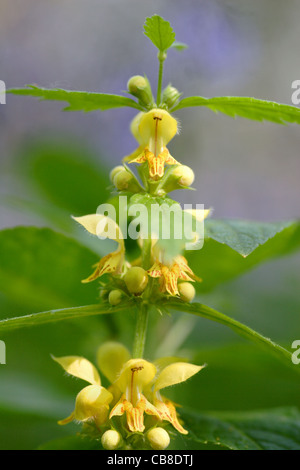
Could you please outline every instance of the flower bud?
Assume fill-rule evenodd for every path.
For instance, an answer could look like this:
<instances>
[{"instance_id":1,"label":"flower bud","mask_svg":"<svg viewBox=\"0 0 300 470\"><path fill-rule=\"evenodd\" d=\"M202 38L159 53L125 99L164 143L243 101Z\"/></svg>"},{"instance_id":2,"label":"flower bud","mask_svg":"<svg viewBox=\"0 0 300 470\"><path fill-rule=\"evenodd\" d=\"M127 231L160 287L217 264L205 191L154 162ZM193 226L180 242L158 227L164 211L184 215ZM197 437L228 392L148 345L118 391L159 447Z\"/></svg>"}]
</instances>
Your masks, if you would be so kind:
<instances>
[{"instance_id":1,"label":"flower bud","mask_svg":"<svg viewBox=\"0 0 300 470\"><path fill-rule=\"evenodd\" d=\"M127 84L127 88L129 92L129 93L138 98L139 101L142 105L149 106L153 104L153 98L152 93L151 86L147 78L139 75L137 75L130 78Z\"/></svg>"},{"instance_id":2,"label":"flower bud","mask_svg":"<svg viewBox=\"0 0 300 470\"><path fill-rule=\"evenodd\" d=\"M104 433L101 438L101 443L104 449L109 450L114 450L118 448L121 442L121 436L117 431L113 430L109 430L105 432Z\"/></svg>"},{"instance_id":3,"label":"flower bud","mask_svg":"<svg viewBox=\"0 0 300 470\"><path fill-rule=\"evenodd\" d=\"M117 189L121 191L126 190L128 190L132 192L139 192L140 189L138 184L134 176L128 171L123 167L123 169L117 172L114 177L113 179L113 183Z\"/></svg>"},{"instance_id":4,"label":"flower bud","mask_svg":"<svg viewBox=\"0 0 300 470\"><path fill-rule=\"evenodd\" d=\"M113 290L109 293L108 300L110 304L110 305L114 306L119 304L121 301L123 296L123 292L121 290L117 289L116 289L114 290Z\"/></svg>"},{"instance_id":5,"label":"flower bud","mask_svg":"<svg viewBox=\"0 0 300 470\"><path fill-rule=\"evenodd\" d=\"M147 434L147 438L151 446L154 450L163 450L167 448L170 443L170 439L169 435L166 430L160 427L158 427L151 429Z\"/></svg>"},{"instance_id":6,"label":"flower bud","mask_svg":"<svg viewBox=\"0 0 300 470\"><path fill-rule=\"evenodd\" d=\"M173 175L179 178L178 183L183 186L189 186L194 182L194 178L195 178L193 170L189 167L185 165L181 165L176 167L173 171Z\"/></svg>"},{"instance_id":7,"label":"flower bud","mask_svg":"<svg viewBox=\"0 0 300 470\"><path fill-rule=\"evenodd\" d=\"M165 103L166 104L168 108L172 108L178 101L181 95L181 93L174 87L170 84L163 90L162 97L163 103Z\"/></svg>"},{"instance_id":8,"label":"flower bud","mask_svg":"<svg viewBox=\"0 0 300 470\"><path fill-rule=\"evenodd\" d=\"M131 267L126 273L124 277L124 279L126 286L128 290L131 294L138 295L142 293L146 287L148 282L148 276L146 272L143 268L139 267Z\"/></svg>"},{"instance_id":9,"label":"flower bud","mask_svg":"<svg viewBox=\"0 0 300 470\"><path fill-rule=\"evenodd\" d=\"M123 169L124 171L124 166L120 165L119 165L115 167L111 170L111 171L109 175L111 182L113 182L114 178L118 172L122 171Z\"/></svg>"},{"instance_id":10,"label":"flower bud","mask_svg":"<svg viewBox=\"0 0 300 470\"><path fill-rule=\"evenodd\" d=\"M168 193L175 190L182 189L189 186L193 183L194 179L194 174L193 170L189 167L185 165L178 164L173 166L166 172L165 176L160 185L158 190L162 190L166 193Z\"/></svg>"},{"instance_id":11,"label":"flower bud","mask_svg":"<svg viewBox=\"0 0 300 470\"><path fill-rule=\"evenodd\" d=\"M191 283L187 282L183 282L178 284L178 289L181 299L186 302L190 302L194 299L196 292L194 287Z\"/></svg>"}]
</instances>

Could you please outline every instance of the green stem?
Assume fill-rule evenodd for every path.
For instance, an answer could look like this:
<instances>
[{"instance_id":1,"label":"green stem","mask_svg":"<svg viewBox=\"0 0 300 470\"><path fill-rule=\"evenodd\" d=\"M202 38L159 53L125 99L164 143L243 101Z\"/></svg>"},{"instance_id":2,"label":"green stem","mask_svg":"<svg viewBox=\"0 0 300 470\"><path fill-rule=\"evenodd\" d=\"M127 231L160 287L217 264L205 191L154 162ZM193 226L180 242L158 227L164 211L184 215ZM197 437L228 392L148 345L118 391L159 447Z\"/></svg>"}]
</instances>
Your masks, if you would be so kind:
<instances>
[{"instance_id":1,"label":"green stem","mask_svg":"<svg viewBox=\"0 0 300 470\"><path fill-rule=\"evenodd\" d=\"M143 269L148 270L151 266L151 254L152 242L151 238L147 239L144 239L143 242L142 261L142 265Z\"/></svg>"},{"instance_id":2,"label":"green stem","mask_svg":"<svg viewBox=\"0 0 300 470\"><path fill-rule=\"evenodd\" d=\"M133 358L141 358L143 357L146 338L146 334L148 321L148 303L142 303L137 313L137 321L134 340L133 351Z\"/></svg>"},{"instance_id":3,"label":"green stem","mask_svg":"<svg viewBox=\"0 0 300 470\"><path fill-rule=\"evenodd\" d=\"M164 62L166 58L166 53L164 52L160 52L158 53L159 67L158 81L157 90L157 94L156 103L158 107L161 103L161 96L162 84L163 72Z\"/></svg>"},{"instance_id":4,"label":"green stem","mask_svg":"<svg viewBox=\"0 0 300 470\"><path fill-rule=\"evenodd\" d=\"M145 301L139 304L139 309L137 313L137 321L136 325L134 341L133 350L133 358L142 358L144 353L148 320L148 303L149 302ZM142 267L146 270L150 268L151 260L151 252L152 242L151 238L143 240L142 261ZM149 286L147 286L145 293L146 297Z\"/></svg>"}]
</instances>

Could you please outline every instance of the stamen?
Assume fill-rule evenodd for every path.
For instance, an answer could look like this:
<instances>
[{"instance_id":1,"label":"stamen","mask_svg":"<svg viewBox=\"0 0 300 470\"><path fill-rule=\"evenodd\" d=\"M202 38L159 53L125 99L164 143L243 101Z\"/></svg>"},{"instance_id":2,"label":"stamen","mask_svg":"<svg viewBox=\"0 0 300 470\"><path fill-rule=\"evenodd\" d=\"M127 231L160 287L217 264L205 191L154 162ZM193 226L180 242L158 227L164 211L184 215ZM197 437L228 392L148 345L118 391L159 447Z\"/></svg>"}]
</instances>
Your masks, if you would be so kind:
<instances>
[{"instance_id":1,"label":"stamen","mask_svg":"<svg viewBox=\"0 0 300 470\"><path fill-rule=\"evenodd\" d=\"M137 366L139 367L135 367L131 368L132 374L131 378L130 395L130 400L133 405L134 406L135 406L134 401L135 401L133 395L133 387L134 377L134 373L144 369L144 366Z\"/></svg>"},{"instance_id":2,"label":"stamen","mask_svg":"<svg viewBox=\"0 0 300 470\"><path fill-rule=\"evenodd\" d=\"M160 121L163 119L157 116L152 118L156 121L155 126L155 145L154 156L157 157L157 139L158 125L158 121Z\"/></svg>"}]
</instances>

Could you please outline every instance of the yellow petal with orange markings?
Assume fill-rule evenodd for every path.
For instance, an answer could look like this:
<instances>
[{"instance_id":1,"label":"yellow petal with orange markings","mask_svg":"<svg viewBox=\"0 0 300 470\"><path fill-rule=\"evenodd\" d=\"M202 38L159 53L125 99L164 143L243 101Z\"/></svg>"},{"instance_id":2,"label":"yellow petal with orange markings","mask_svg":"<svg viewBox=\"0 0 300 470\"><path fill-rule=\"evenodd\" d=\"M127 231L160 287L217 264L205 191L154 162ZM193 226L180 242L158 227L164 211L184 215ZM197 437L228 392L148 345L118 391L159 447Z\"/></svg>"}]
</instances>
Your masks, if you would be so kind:
<instances>
[{"instance_id":1,"label":"yellow petal with orange markings","mask_svg":"<svg viewBox=\"0 0 300 470\"><path fill-rule=\"evenodd\" d=\"M176 430L182 434L188 434L188 431L183 428L179 422L177 416L176 410L174 405L170 401L166 400L165 402L159 401L156 402L156 406L157 408L160 412L163 420L166 420L170 422Z\"/></svg>"},{"instance_id":2,"label":"yellow petal with orange markings","mask_svg":"<svg viewBox=\"0 0 300 470\"><path fill-rule=\"evenodd\" d=\"M161 277L162 275L162 263L156 262L147 272L150 276L154 278Z\"/></svg>"},{"instance_id":3,"label":"yellow petal with orange markings","mask_svg":"<svg viewBox=\"0 0 300 470\"><path fill-rule=\"evenodd\" d=\"M121 416L124 414L125 410L125 401L126 403L125 395L122 395L121 399L120 399L112 409L110 413L109 418L110 419L115 416Z\"/></svg>"},{"instance_id":4,"label":"yellow petal with orange markings","mask_svg":"<svg viewBox=\"0 0 300 470\"><path fill-rule=\"evenodd\" d=\"M124 256L123 250L118 250L105 256L101 259L97 265L96 270L87 278L81 281L83 283L87 283L92 281L105 274L120 274L122 271L122 267Z\"/></svg>"}]
</instances>

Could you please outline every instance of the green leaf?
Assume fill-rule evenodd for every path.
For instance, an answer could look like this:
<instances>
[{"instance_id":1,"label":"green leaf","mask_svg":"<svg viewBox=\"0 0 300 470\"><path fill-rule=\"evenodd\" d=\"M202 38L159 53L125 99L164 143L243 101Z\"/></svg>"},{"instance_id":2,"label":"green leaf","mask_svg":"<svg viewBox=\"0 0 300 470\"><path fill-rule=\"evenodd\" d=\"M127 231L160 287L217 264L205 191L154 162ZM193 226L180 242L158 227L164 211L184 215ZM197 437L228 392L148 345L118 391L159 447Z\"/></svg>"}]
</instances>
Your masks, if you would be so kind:
<instances>
[{"instance_id":1,"label":"green leaf","mask_svg":"<svg viewBox=\"0 0 300 470\"><path fill-rule=\"evenodd\" d=\"M48 89L36 86L37 85L28 85L24 88L16 88L7 90L7 93L37 97L43 100L65 101L70 105L63 109L66 111L81 111L88 112L98 110L104 111L110 109L124 107L131 107L140 110L144 110L138 103L130 98L112 94L99 93L79 91L73 91L61 89Z\"/></svg>"},{"instance_id":2,"label":"green leaf","mask_svg":"<svg viewBox=\"0 0 300 470\"><path fill-rule=\"evenodd\" d=\"M190 406L195 388L201 390L201 401L193 403L193 409L202 412L206 411L243 410L260 409L273 407L292 406L299 403L299 375L295 373L293 369L285 366L283 362L279 361L275 355L271 355L262 348L253 347L252 343L241 340L241 342L231 341L225 345L220 337L226 331L220 331L220 336L216 336L217 331L213 331L215 339L210 345L203 344L204 330L200 339L196 332L192 338L193 343L187 342L186 347L192 348L189 362L196 364L209 364L202 373L197 375L181 389L173 389L169 398L176 400L184 406ZM203 329L212 326L202 324ZM222 390L222 394L218 394L218 389Z\"/></svg>"},{"instance_id":3,"label":"green leaf","mask_svg":"<svg viewBox=\"0 0 300 470\"><path fill-rule=\"evenodd\" d=\"M27 185L30 190L37 189L39 201L41 197L60 209L66 210L68 214L81 215L95 213L98 205L108 198L110 193L107 188L111 184L108 175L109 171L104 162L98 163L99 155L94 156L91 151L78 140L70 141L66 139L52 138L39 138L29 142L22 146L18 153L13 170Z\"/></svg>"},{"instance_id":4,"label":"green leaf","mask_svg":"<svg viewBox=\"0 0 300 470\"><path fill-rule=\"evenodd\" d=\"M18 317L5 319L0 321L0 332L1 334L9 331L26 327L38 326L43 324L78 318L82 318L87 316L107 314L123 311L125 311L131 306L123 302L122 306L115 306L113 309L108 303L103 305L99 304L83 306L78 307L54 310L44 312L36 313Z\"/></svg>"},{"instance_id":5,"label":"green leaf","mask_svg":"<svg viewBox=\"0 0 300 470\"><path fill-rule=\"evenodd\" d=\"M300 249L300 222L286 223L286 228L282 225L283 230L279 231L281 224L265 224L256 226L251 223L242 222L240 226L238 222L234 224L210 220L212 221L205 221L205 229L207 229L207 235L212 235L215 239L209 238L204 241L204 245L202 250L186 252L185 255L193 271L204 280L202 282L195 285L198 290L203 292L211 290L220 283L227 281L252 269L256 266L271 259L290 254ZM245 258L237 251L246 253L257 244L264 241L266 243L258 245L250 255ZM217 230L219 225L222 239ZM267 235L271 237L266 240Z\"/></svg>"},{"instance_id":6,"label":"green leaf","mask_svg":"<svg viewBox=\"0 0 300 470\"><path fill-rule=\"evenodd\" d=\"M291 221L285 222L268 223L240 220L222 220L208 219L205 223L205 238L211 238L220 243L227 245L244 257L246 257L255 250L258 246L262 245L272 238L278 233L291 226L296 222Z\"/></svg>"},{"instance_id":7,"label":"green leaf","mask_svg":"<svg viewBox=\"0 0 300 470\"><path fill-rule=\"evenodd\" d=\"M161 52L165 51L171 47L175 40L175 33L170 25L170 23L158 15L154 15L154 16L146 18L144 26L144 33Z\"/></svg>"},{"instance_id":8,"label":"green leaf","mask_svg":"<svg viewBox=\"0 0 300 470\"><path fill-rule=\"evenodd\" d=\"M180 411L181 418L184 420L184 426L188 429L189 433L186 437L187 441L208 445L212 444L224 447L231 450L300 450L300 412L295 408L280 408L273 410L268 410L234 413L222 413L198 414L185 410ZM189 449L189 442L186 443Z\"/></svg>"},{"instance_id":9,"label":"green leaf","mask_svg":"<svg viewBox=\"0 0 300 470\"><path fill-rule=\"evenodd\" d=\"M267 349L288 365L294 368L294 370L300 373L300 369L296 367L292 362L292 353L276 343L245 325L205 305L198 303L190 303L192 304L184 303L179 300L172 300L167 303L167 308L189 313L217 322L226 326L247 339L250 340Z\"/></svg>"},{"instance_id":10,"label":"green leaf","mask_svg":"<svg viewBox=\"0 0 300 470\"><path fill-rule=\"evenodd\" d=\"M234 97L228 96L222 97L206 98L198 96L183 98L172 110L172 112L188 107L203 106L210 108L213 112L221 112L233 118L237 116L254 120L263 121L265 120L280 124L289 123L295 123L300 124L300 109L296 107L288 105L270 101L261 100L249 97Z\"/></svg>"},{"instance_id":11,"label":"green leaf","mask_svg":"<svg viewBox=\"0 0 300 470\"><path fill-rule=\"evenodd\" d=\"M0 289L8 298L21 305L23 309L26 308L37 311L84 305L97 301L99 297L97 284L82 285L81 281L92 271L92 267L99 259L96 255L73 240L55 232L49 229L28 227L18 227L0 231Z\"/></svg>"},{"instance_id":12,"label":"green leaf","mask_svg":"<svg viewBox=\"0 0 300 470\"><path fill-rule=\"evenodd\" d=\"M100 441L90 439L90 438L78 434L73 436L69 436L47 442L39 446L37 450L101 450L102 448Z\"/></svg>"}]
</instances>

